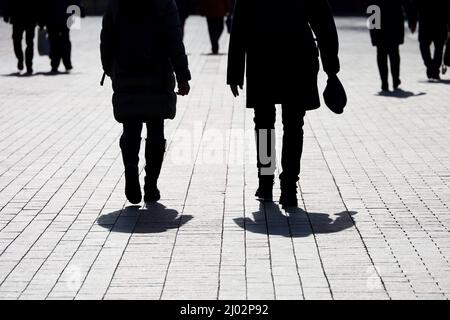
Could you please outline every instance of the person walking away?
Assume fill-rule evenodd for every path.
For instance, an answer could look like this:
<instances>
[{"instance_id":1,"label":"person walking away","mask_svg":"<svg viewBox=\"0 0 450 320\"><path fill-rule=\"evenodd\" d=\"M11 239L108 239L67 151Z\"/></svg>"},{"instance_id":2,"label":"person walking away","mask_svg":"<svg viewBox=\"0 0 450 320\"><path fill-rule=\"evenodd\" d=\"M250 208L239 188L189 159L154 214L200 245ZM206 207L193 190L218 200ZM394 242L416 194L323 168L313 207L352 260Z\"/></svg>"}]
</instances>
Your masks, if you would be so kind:
<instances>
[{"instance_id":1,"label":"person walking away","mask_svg":"<svg viewBox=\"0 0 450 320\"><path fill-rule=\"evenodd\" d=\"M26 67L26 74L30 75L33 74L34 41L35 35L35 31L39 18L39 7L37 1L21 0L5 0L4 5L4 22L12 24L13 33L12 35L14 51L18 62L17 67L19 71L24 70L24 64ZM26 44L25 55L22 47L22 43L24 35Z\"/></svg>"},{"instance_id":2,"label":"person walking away","mask_svg":"<svg viewBox=\"0 0 450 320\"><path fill-rule=\"evenodd\" d=\"M50 45L51 73L59 73L59 67L62 62L67 72L70 72L73 68L71 56L72 48L70 37L69 20L72 13L67 13L69 6L78 6L81 11L81 17L84 17L84 8L80 0L44 0L43 6L44 14L44 23L47 28Z\"/></svg>"},{"instance_id":3,"label":"person walking away","mask_svg":"<svg viewBox=\"0 0 450 320\"><path fill-rule=\"evenodd\" d=\"M147 129L147 138L145 146L145 156L146 162L145 171L144 202L158 201L161 196L157 184L162 167L166 144L164 133L164 120L173 118L174 114L169 115L165 111L171 106L175 107L175 72L179 95L186 95L190 92L189 82L191 78L184 46L182 40L182 34L178 11L174 0L111 0L104 15L101 36L101 59L105 73L111 77L114 93L113 100L115 119L123 124L123 133L120 139L120 145L125 171L125 193L128 200L134 204L140 203L142 196L139 180L139 154L141 143L141 132L145 121Z\"/></svg>"},{"instance_id":4,"label":"person walking away","mask_svg":"<svg viewBox=\"0 0 450 320\"><path fill-rule=\"evenodd\" d=\"M401 83L400 76L400 62L401 62L399 46L404 43L405 33L404 27L405 21L405 13L408 18L410 28L413 33L415 29L413 25L411 7L409 0L372 0L369 4L379 6L381 15L381 29L371 29L370 32L372 44L377 48L377 62L382 84L382 91L389 91L389 80L388 82L389 72L388 61L389 59L393 83L394 90L398 89Z\"/></svg>"},{"instance_id":5,"label":"person walking away","mask_svg":"<svg viewBox=\"0 0 450 320\"><path fill-rule=\"evenodd\" d=\"M256 193L257 198L264 201L272 201L275 169L275 143L274 132L276 116L275 104L282 104L283 135L281 186L280 204L284 207L298 207L297 184L300 172L300 163L303 147L303 128L306 111L316 109L320 106L317 81L319 66L319 49L324 70L330 79L336 79L340 69L338 35L328 0L308 0L300 1L280 0L276 1L266 0L253 1L245 0L236 0L229 49L227 82L234 96L238 96L244 84L244 74L246 69L247 87L247 107L254 109L254 118L258 159L257 159L259 187ZM317 38L318 48L313 35L313 31Z\"/></svg>"},{"instance_id":6,"label":"person walking away","mask_svg":"<svg viewBox=\"0 0 450 320\"><path fill-rule=\"evenodd\" d=\"M216 55L219 54L219 41L223 33L224 29L225 18L230 11L230 4L229 0L200 0L199 4L200 8L200 14L206 17L208 26L208 30L210 38L212 49L212 54Z\"/></svg>"},{"instance_id":7,"label":"person walking away","mask_svg":"<svg viewBox=\"0 0 450 320\"><path fill-rule=\"evenodd\" d=\"M450 0L413 0L415 10L414 23L419 25L419 35L420 49L424 63L427 69L427 76L429 80L435 80L440 81L440 69L443 59L443 52L445 43L448 37L448 33L450 24ZM431 48L432 43L434 46L434 52L432 55Z\"/></svg>"}]
</instances>

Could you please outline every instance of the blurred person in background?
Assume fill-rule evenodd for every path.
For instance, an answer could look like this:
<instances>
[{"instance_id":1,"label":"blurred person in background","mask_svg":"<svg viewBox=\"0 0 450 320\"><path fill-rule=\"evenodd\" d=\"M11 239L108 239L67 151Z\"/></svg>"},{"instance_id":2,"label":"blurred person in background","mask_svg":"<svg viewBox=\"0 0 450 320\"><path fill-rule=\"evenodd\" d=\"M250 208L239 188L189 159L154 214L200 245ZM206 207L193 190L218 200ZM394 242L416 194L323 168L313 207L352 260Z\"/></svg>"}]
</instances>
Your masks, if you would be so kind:
<instances>
[{"instance_id":1,"label":"blurred person in background","mask_svg":"<svg viewBox=\"0 0 450 320\"><path fill-rule=\"evenodd\" d=\"M230 0L199 0L199 6L200 14L206 17L208 26L208 30L210 38L211 44L211 50L213 55L219 54L219 40L223 33L225 25L225 17L227 17L231 10L230 7Z\"/></svg>"},{"instance_id":2,"label":"blurred person in background","mask_svg":"<svg viewBox=\"0 0 450 320\"><path fill-rule=\"evenodd\" d=\"M26 73L29 75L33 74L34 41L36 27L40 18L39 13L40 6L38 1L32 0L5 0L3 11L4 11L3 18L6 23L11 23L13 31L12 32L13 45L15 54L18 61L17 67L19 71L24 70L24 64L26 67ZM22 47L22 43L24 35L26 44L25 55Z\"/></svg>"},{"instance_id":3,"label":"blurred person in background","mask_svg":"<svg viewBox=\"0 0 450 320\"><path fill-rule=\"evenodd\" d=\"M368 2L368 5L375 5L380 8L381 18L381 29L374 28L370 30L372 44L377 48L377 61L382 84L382 91L389 91L389 80L388 82L389 73L388 60L389 60L394 89L397 90L401 83L400 76L400 62L401 62L399 46L404 43L405 33L405 13L408 18L410 28L413 33L415 29L412 18L412 10L409 0L373 0Z\"/></svg>"},{"instance_id":4,"label":"blurred person in background","mask_svg":"<svg viewBox=\"0 0 450 320\"><path fill-rule=\"evenodd\" d=\"M62 62L67 72L70 72L73 68L71 56L72 46L70 39L70 19L73 13L67 9L72 6L77 6L79 9L81 17L85 17L84 8L80 0L44 0L39 4L42 6L43 18L43 23L47 28L50 45L51 73L58 73L59 67Z\"/></svg>"},{"instance_id":5,"label":"blurred person in background","mask_svg":"<svg viewBox=\"0 0 450 320\"><path fill-rule=\"evenodd\" d=\"M427 69L427 76L429 80L441 81L440 68L442 64L444 47L447 40L450 24L450 0L412 0L413 2L415 15L414 16L414 24L419 24L419 35L420 49L424 63ZM434 44L434 53L431 52L431 45Z\"/></svg>"}]
</instances>

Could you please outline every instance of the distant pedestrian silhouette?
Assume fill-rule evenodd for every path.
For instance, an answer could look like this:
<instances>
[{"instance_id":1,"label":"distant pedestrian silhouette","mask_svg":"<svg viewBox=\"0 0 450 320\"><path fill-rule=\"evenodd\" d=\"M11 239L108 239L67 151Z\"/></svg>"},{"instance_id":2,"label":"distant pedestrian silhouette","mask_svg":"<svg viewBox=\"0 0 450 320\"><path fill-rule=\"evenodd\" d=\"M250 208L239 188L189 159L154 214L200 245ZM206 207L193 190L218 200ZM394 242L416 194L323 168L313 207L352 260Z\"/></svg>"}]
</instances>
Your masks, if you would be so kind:
<instances>
[{"instance_id":1,"label":"distant pedestrian silhouette","mask_svg":"<svg viewBox=\"0 0 450 320\"><path fill-rule=\"evenodd\" d=\"M35 30L38 23L40 8L38 1L18 0L4 0L4 21L7 23L11 23L13 27L13 36L12 34L14 51L18 61L17 67L19 71L23 71L25 62L27 72L30 76L33 72L33 66L34 46ZM25 33L26 47L25 56L22 47L22 41Z\"/></svg>"},{"instance_id":2,"label":"distant pedestrian silhouette","mask_svg":"<svg viewBox=\"0 0 450 320\"><path fill-rule=\"evenodd\" d=\"M211 49L214 55L218 54L220 49L219 44L219 40L223 33L225 25L225 17L229 14L231 10L230 5L230 0L200 0L199 4L200 14L206 17L207 21L209 34L212 48Z\"/></svg>"},{"instance_id":3,"label":"distant pedestrian silhouette","mask_svg":"<svg viewBox=\"0 0 450 320\"><path fill-rule=\"evenodd\" d=\"M340 68L338 53L338 35L330 7L326 0L308 0L300 1L280 0L276 1L266 0L252 1L236 0L229 50L228 81L234 95L239 95L238 87L243 88L244 80L244 70L247 69L247 107L254 109L257 142L259 186L256 196L262 200L271 200L274 180L275 162L274 128L276 116L275 104L282 104L283 123L284 129L282 157L281 192L280 203L285 207L294 207L298 206L297 193L297 183L299 179L301 158L303 146L303 125L306 111L318 108L320 104L317 81L319 66L319 51L314 40L313 30L317 38L324 70L330 79L336 79Z\"/></svg>"},{"instance_id":4,"label":"distant pedestrian silhouette","mask_svg":"<svg viewBox=\"0 0 450 320\"><path fill-rule=\"evenodd\" d=\"M389 85L388 77L389 75L388 60L390 61L390 65L394 89L398 89L401 83L400 76L400 53L399 46L404 43L405 29L404 31L405 17L406 13L411 31L414 32L415 28L412 17L412 10L410 0L373 0L368 2L372 5L377 5L381 11L381 29L372 29L370 32L372 44L377 47L377 61L382 84L382 91L389 91Z\"/></svg>"},{"instance_id":5,"label":"distant pedestrian silhouette","mask_svg":"<svg viewBox=\"0 0 450 320\"><path fill-rule=\"evenodd\" d=\"M147 124L147 135L145 155L146 161L145 193L144 202L153 202L161 199L157 184L163 161L166 145L164 134L164 119L174 118L176 100L174 71L175 73L180 95L188 95L190 88L188 82L191 78L184 46L182 40L182 32L177 9L174 0L111 0L103 19L103 28L101 34L101 57L105 73L112 78L114 93L113 100L115 119L123 124L123 133L120 142L125 170L125 191L127 199L135 205L143 199L140 187L138 166L143 122Z\"/></svg>"},{"instance_id":6,"label":"distant pedestrian silhouette","mask_svg":"<svg viewBox=\"0 0 450 320\"><path fill-rule=\"evenodd\" d=\"M448 34L450 26L450 0L413 0L415 11L415 24L419 23L419 38L421 54L427 69L427 77L431 80L440 80L440 68L442 64L444 47L445 43L448 38ZM431 53L431 45L434 44L434 54Z\"/></svg>"},{"instance_id":7,"label":"distant pedestrian silhouette","mask_svg":"<svg viewBox=\"0 0 450 320\"><path fill-rule=\"evenodd\" d=\"M43 18L43 23L41 23L47 27L50 45L50 50L51 70L53 73L57 73L61 62L64 64L66 71L71 71L73 68L71 57L72 45L70 39L70 30L68 26L68 21L71 14L67 13L69 7L73 5L77 6L81 9L82 17L84 17L84 10L80 0L44 0L39 4L42 6Z\"/></svg>"}]
</instances>

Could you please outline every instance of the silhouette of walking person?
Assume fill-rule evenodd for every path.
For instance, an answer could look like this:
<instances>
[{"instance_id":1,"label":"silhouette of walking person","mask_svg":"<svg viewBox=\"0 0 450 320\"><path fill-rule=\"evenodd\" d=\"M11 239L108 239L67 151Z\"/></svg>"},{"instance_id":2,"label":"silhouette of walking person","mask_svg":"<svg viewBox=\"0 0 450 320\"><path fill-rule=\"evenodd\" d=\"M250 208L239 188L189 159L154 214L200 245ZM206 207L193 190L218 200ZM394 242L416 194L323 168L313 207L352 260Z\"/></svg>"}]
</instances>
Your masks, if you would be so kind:
<instances>
[{"instance_id":1,"label":"silhouette of walking person","mask_svg":"<svg viewBox=\"0 0 450 320\"><path fill-rule=\"evenodd\" d=\"M444 47L445 43L448 38L448 33L450 25L450 0L436 0L432 1L420 0L413 0L414 8L415 9L414 24L419 24L419 35L420 49L424 63L427 69L427 77L431 80L441 80L440 75L440 68L442 64ZM431 53L431 45L434 44L434 54Z\"/></svg>"},{"instance_id":2,"label":"silhouette of walking person","mask_svg":"<svg viewBox=\"0 0 450 320\"><path fill-rule=\"evenodd\" d=\"M139 180L139 152L141 144L141 132L145 121L147 128L147 136L145 148L146 172L144 191L144 202L157 202L161 197L157 185L163 162L166 145L164 134L164 119L174 119L176 105L175 82L174 71L178 85L178 95L187 95L190 90L188 82L191 78L184 46L182 40L182 32L175 0L151 0L145 1L111 0L103 19L103 27L101 33L101 57L104 71L112 80L114 94L113 98L114 114L117 121L123 124L123 132L120 143L125 170L125 191L127 199L134 204L141 203L142 195Z\"/></svg>"},{"instance_id":3,"label":"silhouette of walking person","mask_svg":"<svg viewBox=\"0 0 450 320\"><path fill-rule=\"evenodd\" d=\"M389 59L394 89L397 90L401 83L400 76L400 62L401 62L399 46L404 43L405 32L404 28L405 14L407 15L411 31L415 33L415 27L412 18L412 10L409 0L372 0L369 4L377 5L380 9L381 29L371 29L370 33L373 46L377 47L377 61L382 84L382 91L389 91L389 80L388 82L389 72L388 61Z\"/></svg>"},{"instance_id":4,"label":"silhouette of walking person","mask_svg":"<svg viewBox=\"0 0 450 320\"><path fill-rule=\"evenodd\" d=\"M340 68L338 53L339 48L337 31L330 7L327 0L314 0L296 1L284 0L274 1L266 0L254 1L236 0L229 50L228 75L227 81L235 97L239 95L239 88L243 89L245 68L247 72L247 107L254 109L258 165L259 186L256 195L260 200L272 200L272 193L276 161L275 157L274 128L276 117L275 104L282 104L282 116L284 130L282 155L281 192L280 204L284 207L298 207L297 184L299 179L301 158L303 146L303 130L305 111L318 108L320 104L317 82L319 67L319 51L314 40L313 31L317 38L324 70L328 74L329 80L336 79Z\"/></svg>"},{"instance_id":5,"label":"silhouette of walking person","mask_svg":"<svg viewBox=\"0 0 450 320\"><path fill-rule=\"evenodd\" d=\"M17 67L19 71L23 71L25 62L27 71L25 72L30 76L33 72L34 43L35 31L39 18L39 7L37 1L17 0L6 0L4 3L4 22L12 24L13 34L12 34L14 50L18 63ZM22 46L23 35L25 34L26 49L24 54Z\"/></svg>"},{"instance_id":6,"label":"silhouette of walking person","mask_svg":"<svg viewBox=\"0 0 450 320\"><path fill-rule=\"evenodd\" d=\"M42 5L43 7L43 23L47 28L50 45L51 73L57 73L62 60L62 62L67 72L72 71L73 67L71 57L72 45L70 39L70 30L68 24L71 14L72 13L67 13L70 6L76 6L80 8L81 12L81 17L84 17L84 9L80 0L44 0Z\"/></svg>"},{"instance_id":7,"label":"silhouette of walking person","mask_svg":"<svg viewBox=\"0 0 450 320\"><path fill-rule=\"evenodd\" d=\"M200 8L200 14L206 17L207 21L209 34L212 48L212 54L217 55L220 49L219 44L220 37L222 36L225 26L225 18L230 11L230 0L200 0L199 4Z\"/></svg>"}]
</instances>

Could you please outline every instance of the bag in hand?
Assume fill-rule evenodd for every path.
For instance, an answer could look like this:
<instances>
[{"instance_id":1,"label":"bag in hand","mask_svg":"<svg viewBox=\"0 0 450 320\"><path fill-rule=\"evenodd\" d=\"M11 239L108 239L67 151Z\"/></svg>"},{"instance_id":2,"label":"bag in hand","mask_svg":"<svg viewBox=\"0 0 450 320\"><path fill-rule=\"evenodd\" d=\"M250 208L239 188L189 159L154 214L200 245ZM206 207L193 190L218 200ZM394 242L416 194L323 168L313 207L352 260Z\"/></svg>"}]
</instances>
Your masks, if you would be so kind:
<instances>
[{"instance_id":1,"label":"bag in hand","mask_svg":"<svg viewBox=\"0 0 450 320\"><path fill-rule=\"evenodd\" d=\"M176 115L176 110L177 96L175 92L175 80L173 75L167 79L168 83L163 83L150 76L128 77L113 78L113 87L114 91L113 100L113 105L114 117L119 123L130 122L148 122L155 118L174 119Z\"/></svg>"},{"instance_id":2,"label":"bag in hand","mask_svg":"<svg viewBox=\"0 0 450 320\"><path fill-rule=\"evenodd\" d=\"M39 28L38 35L38 52L40 56L49 56L50 52L50 44L49 42L47 30L43 28Z\"/></svg>"},{"instance_id":3,"label":"bag in hand","mask_svg":"<svg viewBox=\"0 0 450 320\"><path fill-rule=\"evenodd\" d=\"M341 82L337 76L333 76L328 79L327 85L323 95L326 104L331 111L337 114L342 114L347 104L347 96L344 88Z\"/></svg>"}]
</instances>

